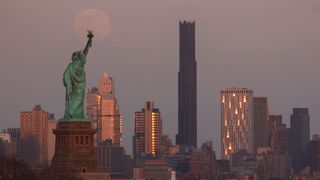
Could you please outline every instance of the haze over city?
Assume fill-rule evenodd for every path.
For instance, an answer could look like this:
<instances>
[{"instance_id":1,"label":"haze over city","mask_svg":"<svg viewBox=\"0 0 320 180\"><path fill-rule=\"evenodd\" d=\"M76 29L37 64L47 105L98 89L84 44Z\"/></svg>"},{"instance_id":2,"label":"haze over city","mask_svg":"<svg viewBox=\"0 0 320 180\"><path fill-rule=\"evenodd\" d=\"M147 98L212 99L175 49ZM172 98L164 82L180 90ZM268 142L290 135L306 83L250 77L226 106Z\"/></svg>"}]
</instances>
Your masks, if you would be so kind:
<instances>
[{"instance_id":1,"label":"haze over city","mask_svg":"<svg viewBox=\"0 0 320 180\"><path fill-rule=\"evenodd\" d=\"M283 114L285 123L289 124L289 117L293 107L305 107L310 109L311 134L319 133L320 104L318 72L320 52L320 3L316 0L264 0L260 1L252 0L164 0L106 1L91 0L47 1L33 0L28 2L13 0L0 2L0 17L1 27L0 40L0 81L1 85L0 120L0 129L11 127L19 127L19 111L29 111L37 104L41 104L45 110L56 114L56 118L62 118L64 109L65 91L62 82L62 74L70 60L72 52L83 48L84 43L73 30L74 19L82 11L88 9L97 9L106 13L111 20L111 31L107 38L99 42L93 42L93 46L87 57L86 71L87 79L87 89L98 86L98 80L104 72L108 72L115 80L115 91L123 118L123 143L127 152L131 153L131 147L134 123L134 112L141 110L145 101L152 100L161 112L163 119L163 131L174 140L177 132L178 116L178 102L179 20L196 21L196 43L198 111L198 145L207 140L212 140L214 149L220 157L220 104L219 96L220 90L229 87L243 87L253 89L255 96L267 96L271 114Z\"/></svg>"}]
</instances>

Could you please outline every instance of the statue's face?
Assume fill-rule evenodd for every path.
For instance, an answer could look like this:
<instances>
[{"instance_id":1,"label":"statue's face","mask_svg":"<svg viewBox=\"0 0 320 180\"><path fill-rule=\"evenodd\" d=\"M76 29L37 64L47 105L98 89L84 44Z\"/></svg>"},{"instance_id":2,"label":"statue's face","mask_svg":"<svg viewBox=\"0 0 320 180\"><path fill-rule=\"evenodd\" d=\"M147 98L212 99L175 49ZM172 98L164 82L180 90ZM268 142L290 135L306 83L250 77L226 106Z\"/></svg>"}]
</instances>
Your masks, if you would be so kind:
<instances>
[{"instance_id":1,"label":"statue's face","mask_svg":"<svg viewBox=\"0 0 320 180\"><path fill-rule=\"evenodd\" d=\"M72 61L74 62L79 59L80 59L81 51L77 51L73 53L72 56Z\"/></svg>"}]
</instances>

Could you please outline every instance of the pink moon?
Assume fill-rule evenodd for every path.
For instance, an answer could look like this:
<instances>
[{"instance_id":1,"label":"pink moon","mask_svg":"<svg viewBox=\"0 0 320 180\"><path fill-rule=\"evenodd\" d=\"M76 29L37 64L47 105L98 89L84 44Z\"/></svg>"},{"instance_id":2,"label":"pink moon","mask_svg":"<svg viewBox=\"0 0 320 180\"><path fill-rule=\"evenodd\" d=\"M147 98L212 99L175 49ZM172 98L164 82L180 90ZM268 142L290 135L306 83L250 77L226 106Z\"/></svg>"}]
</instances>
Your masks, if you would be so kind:
<instances>
[{"instance_id":1,"label":"pink moon","mask_svg":"<svg viewBox=\"0 0 320 180\"><path fill-rule=\"evenodd\" d=\"M88 9L81 11L75 18L73 24L73 29L76 35L82 40L87 40L87 37L88 31L92 31L94 35L94 41L99 41L103 40L107 38L111 31L111 23L109 18L106 13L100 10L94 9Z\"/></svg>"}]
</instances>

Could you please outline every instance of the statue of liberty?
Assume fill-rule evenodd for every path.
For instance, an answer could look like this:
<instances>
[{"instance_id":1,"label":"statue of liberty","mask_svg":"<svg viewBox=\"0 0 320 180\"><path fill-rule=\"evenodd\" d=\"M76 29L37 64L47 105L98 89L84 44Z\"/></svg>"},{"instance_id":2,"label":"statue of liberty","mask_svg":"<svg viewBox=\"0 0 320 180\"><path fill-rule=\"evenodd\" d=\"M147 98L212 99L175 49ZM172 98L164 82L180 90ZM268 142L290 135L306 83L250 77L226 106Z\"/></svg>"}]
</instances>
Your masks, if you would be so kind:
<instances>
[{"instance_id":1,"label":"statue of liberty","mask_svg":"<svg viewBox=\"0 0 320 180\"><path fill-rule=\"evenodd\" d=\"M66 89L66 93L65 112L64 116L62 120L65 121L86 121L84 110L84 101L86 84L86 80L84 66L86 62L86 56L92 44L92 38L94 37L91 31L88 31L88 41L84 50L82 51L77 51L72 54L72 61L67 67L63 75L63 82Z\"/></svg>"}]
</instances>

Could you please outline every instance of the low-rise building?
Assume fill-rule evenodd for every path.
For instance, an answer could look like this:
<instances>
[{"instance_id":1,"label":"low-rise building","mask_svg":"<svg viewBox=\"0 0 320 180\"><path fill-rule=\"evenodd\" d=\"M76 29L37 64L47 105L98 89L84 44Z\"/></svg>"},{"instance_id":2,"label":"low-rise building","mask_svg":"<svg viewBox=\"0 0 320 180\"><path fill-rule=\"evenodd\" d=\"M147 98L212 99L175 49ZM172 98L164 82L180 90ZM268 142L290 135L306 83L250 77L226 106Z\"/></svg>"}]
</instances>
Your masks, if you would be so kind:
<instances>
[{"instance_id":1,"label":"low-rise building","mask_svg":"<svg viewBox=\"0 0 320 180\"><path fill-rule=\"evenodd\" d=\"M11 139L11 138L10 134L4 131L5 132L0 132L0 155L5 156L15 156L15 145Z\"/></svg>"}]
</instances>

